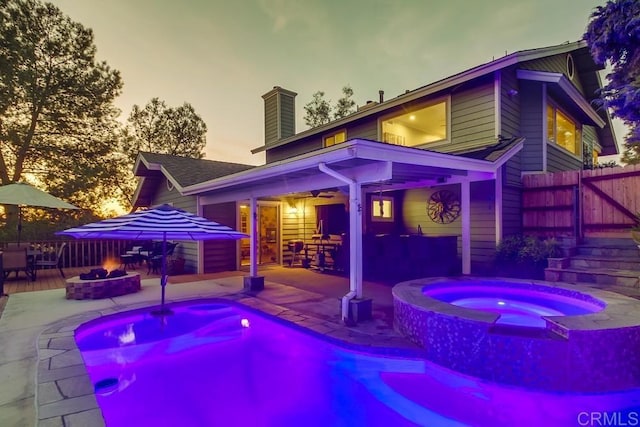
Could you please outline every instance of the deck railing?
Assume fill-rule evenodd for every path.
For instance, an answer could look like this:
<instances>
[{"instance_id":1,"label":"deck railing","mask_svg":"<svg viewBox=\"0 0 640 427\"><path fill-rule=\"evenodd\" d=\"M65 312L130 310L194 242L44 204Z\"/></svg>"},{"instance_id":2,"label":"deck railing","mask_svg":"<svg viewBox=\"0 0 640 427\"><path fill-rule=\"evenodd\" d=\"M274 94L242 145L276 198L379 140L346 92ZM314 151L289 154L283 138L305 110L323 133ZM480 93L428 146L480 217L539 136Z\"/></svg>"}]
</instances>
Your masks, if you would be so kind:
<instances>
[{"instance_id":1,"label":"deck railing","mask_svg":"<svg viewBox=\"0 0 640 427\"><path fill-rule=\"evenodd\" d=\"M62 253L62 266L66 268L73 267L90 267L104 264L106 260L111 259L119 263L121 254L123 254L134 245L140 245L141 241L115 240L86 240L82 239L78 240L72 240L40 241L24 242L20 244L42 252L42 259L54 259L61 245L66 242L67 244ZM1 245L6 246L7 242Z\"/></svg>"}]
</instances>

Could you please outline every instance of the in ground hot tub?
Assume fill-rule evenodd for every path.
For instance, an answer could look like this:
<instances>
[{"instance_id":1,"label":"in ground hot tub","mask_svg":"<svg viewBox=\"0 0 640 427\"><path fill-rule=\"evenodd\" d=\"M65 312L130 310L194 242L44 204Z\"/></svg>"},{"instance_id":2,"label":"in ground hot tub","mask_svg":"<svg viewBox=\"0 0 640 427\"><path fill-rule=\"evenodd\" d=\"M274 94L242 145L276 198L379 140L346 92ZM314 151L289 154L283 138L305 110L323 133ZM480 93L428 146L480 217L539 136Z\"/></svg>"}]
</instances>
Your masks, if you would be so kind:
<instances>
[{"instance_id":1,"label":"in ground hot tub","mask_svg":"<svg viewBox=\"0 0 640 427\"><path fill-rule=\"evenodd\" d=\"M425 349L427 359L459 372L492 381L544 390L582 392L606 392L640 387L640 301L611 292L576 285L507 279L476 279L467 277L454 279L423 279L400 283L393 287L395 328L402 334Z\"/></svg>"},{"instance_id":2,"label":"in ground hot tub","mask_svg":"<svg viewBox=\"0 0 640 427\"><path fill-rule=\"evenodd\" d=\"M545 317L552 316L571 316L595 313L603 310L606 306L605 302L583 293L579 293L557 288L554 292L550 292L549 287L531 284L525 288L521 287L506 286L504 282L489 282L449 281L444 283L434 284L423 288L424 295L456 306L498 314L495 324L546 328L547 324Z\"/></svg>"}]
</instances>

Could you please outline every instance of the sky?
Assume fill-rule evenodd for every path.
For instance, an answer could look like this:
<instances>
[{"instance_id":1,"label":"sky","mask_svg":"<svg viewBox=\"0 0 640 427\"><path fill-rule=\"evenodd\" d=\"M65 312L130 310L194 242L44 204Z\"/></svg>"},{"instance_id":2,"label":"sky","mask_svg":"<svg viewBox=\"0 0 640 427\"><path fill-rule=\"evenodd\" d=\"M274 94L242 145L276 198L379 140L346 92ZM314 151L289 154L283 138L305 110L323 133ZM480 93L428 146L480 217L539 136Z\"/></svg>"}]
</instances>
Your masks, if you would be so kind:
<instances>
[{"instance_id":1,"label":"sky","mask_svg":"<svg viewBox=\"0 0 640 427\"><path fill-rule=\"evenodd\" d=\"M94 31L98 59L120 71L124 82L123 94L115 101L125 122L134 104L143 106L156 96L174 108L188 101L207 124L206 159L258 165L264 163L264 153L252 155L251 150L264 144L263 94L277 85L298 93L296 100L296 132L306 130L303 108L320 89L333 104L340 97L342 86L351 85L357 105L378 99L378 90L384 90L387 99L519 50L549 46L581 39L593 9L606 0L190 0L49 0L73 19ZM620 144L626 130L616 123L616 133Z\"/></svg>"}]
</instances>

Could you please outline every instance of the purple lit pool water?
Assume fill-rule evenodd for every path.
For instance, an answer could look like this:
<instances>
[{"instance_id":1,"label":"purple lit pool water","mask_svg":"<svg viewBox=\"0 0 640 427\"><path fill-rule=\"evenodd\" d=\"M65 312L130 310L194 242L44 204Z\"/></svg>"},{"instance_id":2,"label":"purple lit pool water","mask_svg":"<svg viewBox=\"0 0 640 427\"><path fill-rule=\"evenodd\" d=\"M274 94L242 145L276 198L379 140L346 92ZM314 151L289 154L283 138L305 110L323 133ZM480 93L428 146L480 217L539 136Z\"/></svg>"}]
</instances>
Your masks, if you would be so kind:
<instances>
[{"instance_id":1,"label":"purple lit pool water","mask_svg":"<svg viewBox=\"0 0 640 427\"><path fill-rule=\"evenodd\" d=\"M323 426L453 426L464 425L487 426L576 425L581 412L619 413L627 417L640 407L640 390L605 394L544 393L493 384L450 371L415 356L402 355L395 351L386 355L343 346L256 312L217 301L199 301L172 306L174 314L163 318L153 317L145 310L105 317L82 325L76 332L76 341L96 389L97 399L108 426Z\"/></svg>"},{"instance_id":2,"label":"purple lit pool water","mask_svg":"<svg viewBox=\"0 0 640 427\"><path fill-rule=\"evenodd\" d=\"M453 282L443 286L438 284L427 286L423 289L423 294L432 298L458 306L473 309L499 314L500 316L495 323L513 325L546 328L546 322L542 316L570 316L595 313L603 310L604 304L588 298L583 299L561 294L541 291L537 288L522 288L503 286L487 283L474 284L466 282L457 283Z\"/></svg>"}]
</instances>

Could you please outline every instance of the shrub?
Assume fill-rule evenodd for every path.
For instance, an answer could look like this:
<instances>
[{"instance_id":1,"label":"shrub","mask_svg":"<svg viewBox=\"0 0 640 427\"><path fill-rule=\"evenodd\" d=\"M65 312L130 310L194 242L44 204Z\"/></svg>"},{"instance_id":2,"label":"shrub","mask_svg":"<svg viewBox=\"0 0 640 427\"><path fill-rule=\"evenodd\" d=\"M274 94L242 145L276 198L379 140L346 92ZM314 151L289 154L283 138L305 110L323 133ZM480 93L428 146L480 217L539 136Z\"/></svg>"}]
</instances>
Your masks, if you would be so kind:
<instances>
[{"instance_id":1,"label":"shrub","mask_svg":"<svg viewBox=\"0 0 640 427\"><path fill-rule=\"evenodd\" d=\"M507 237L500 242L497 248L496 255L496 261L503 262L538 265L545 264L548 257L559 257L562 253L559 242L554 238L541 239L534 236L526 236L517 235Z\"/></svg>"}]
</instances>

